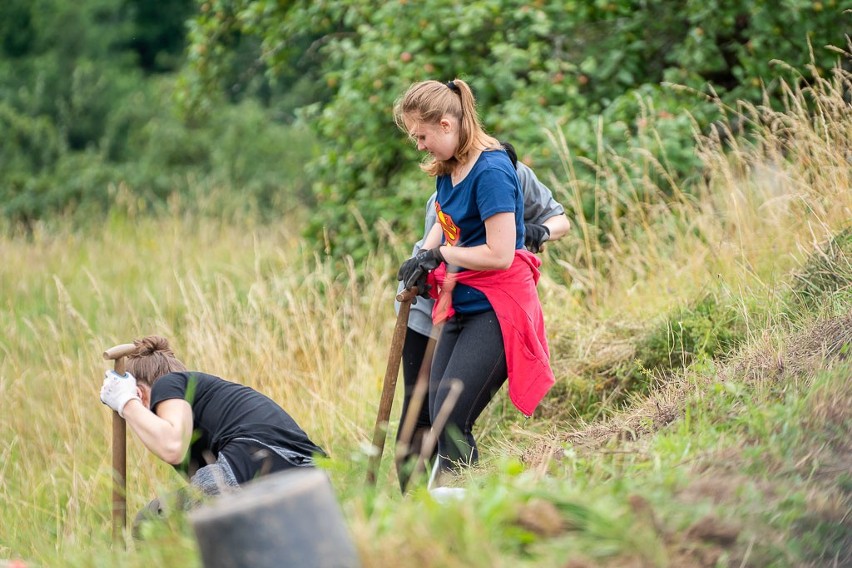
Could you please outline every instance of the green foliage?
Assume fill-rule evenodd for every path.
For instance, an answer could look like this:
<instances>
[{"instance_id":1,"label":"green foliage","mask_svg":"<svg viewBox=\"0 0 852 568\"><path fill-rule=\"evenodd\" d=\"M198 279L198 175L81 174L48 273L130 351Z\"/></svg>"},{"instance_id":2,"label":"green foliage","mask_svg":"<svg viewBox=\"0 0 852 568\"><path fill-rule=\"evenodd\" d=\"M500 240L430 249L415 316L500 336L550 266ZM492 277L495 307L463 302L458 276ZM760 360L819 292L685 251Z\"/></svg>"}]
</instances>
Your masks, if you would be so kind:
<instances>
[{"instance_id":1,"label":"green foliage","mask_svg":"<svg viewBox=\"0 0 852 568\"><path fill-rule=\"evenodd\" d=\"M738 2L632 1L547 3L504 0L406 2L279 2L271 0L212 0L200 3L195 17L184 26L193 2L141 2L137 0L38 0L8 0L0 10L0 98L4 122L23 139L21 147L4 140L2 172L9 185L1 191L33 205L6 207L7 214L28 209L31 216L74 207L75 191L55 191L71 200L40 208L27 188L50 185L45 168L58 165L67 153L95 154L105 161L80 158L104 171L126 172L116 183L132 179L141 191L160 200L189 168L216 169L204 161L235 155L200 134L221 113L222 101L260 100L267 124L300 122L313 127L321 152L309 145L295 153L305 164L296 183L318 206L308 230L313 239L326 239L337 253L361 257L379 243L379 222L406 234L419 229L422 204L432 185L415 167L419 157L389 119L392 103L413 80L461 76L473 83L487 129L514 144L543 177L561 167L546 130L563 132L580 178L592 179L606 151L643 156L633 176L649 176L668 193L679 179L659 175L660 165L687 180L700 176L691 144L692 128L712 120L710 108L693 95L659 87L666 80L701 89L708 82L723 95L757 100L763 87L774 89L772 59L800 66L810 61L805 41L812 41L815 68L826 69L834 60L824 45L842 43L835 2L758 2L746 12ZM152 111L144 72L171 71L179 66L187 29L190 43L178 98L191 123L166 115L159 98ZM247 191L269 205L273 182L266 165L256 169L226 158L216 182L253 186ZM580 213L607 234L608 212L595 209L592 195L584 195ZM139 145L149 134L138 129L156 131L145 167L127 164L140 156ZM50 139L30 157L33 137ZM251 118L261 139L264 121ZM639 153L652 135L651 154ZM273 151L258 160L270 165Z\"/></svg>"},{"instance_id":2,"label":"green foliage","mask_svg":"<svg viewBox=\"0 0 852 568\"><path fill-rule=\"evenodd\" d=\"M272 119L269 111L250 100L238 105L223 105L204 120L186 122L174 110L172 79L143 73L175 69L184 43L183 22L192 6L191 1L154 3L131 0L87 0L80 2L45 0L36 3L11 0L0 8L0 110L0 213L9 220L31 226L36 219L58 214L74 214L77 219L96 219L127 194L134 210L161 210L170 196L178 194L195 201L199 187L216 188L207 194L229 197L199 198L199 208L214 208L215 215L255 209L267 218L307 199L309 183L301 173L301 164L313 158L315 151L310 132Z\"/></svg>"},{"instance_id":3,"label":"green foliage","mask_svg":"<svg viewBox=\"0 0 852 568\"><path fill-rule=\"evenodd\" d=\"M315 152L312 135L303 128L269 122L266 111L250 101L223 109L208 121L197 125L183 123L171 109L169 83L158 84L152 83L116 103L104 121L104 132L95 148L84 151L72 151L65 146L56 126L46 117L32 119L0 103L0 127L9 134L0 143L0 158L5 175L0 187L0 211L6 218L29 225L37 219L58 214L73 214L78 220L97 219L113 205L123 192L132 194L134 211L157 211L163 209L168 198L175 195L197 202L195 208L215 215L254 211L263 219L270 219L309 200L308 182L301 174L301 165L312 158ZM197 196L200 188L208 188L208 195Z\"/></svg>"},{"instance_id":4,"label":"green foliage","mask_svg":"<svg viewBox=\"0 0 852 568\"><path fill-rule=\"evenodd\" d=\"M684 368L694 361L702 358L713 359L729 353L741 343L745 336L745 325L737 311L732 306L719 302L715 296L708 294L690 306L682 308L669 316L646 336L642 338L637 346L636 358L639 364L648 370L675 370Z\"/></svg>"},{"instance_id":5,"label":"green foliage","mask_svg":"<svg viewBox=\"0 0 852 568\"><path fill-rule=\"evenodd\" d=\"M415 80L461 77L472 83L486 127L498 137L511 140L527 160L545 173L558 165L544 130L562 128L577 159L600 160L601 145L630 148L630 137L642 136L643 122L653 121L661 128L660 145L653 157L684 178L699 177L692 149L692 125L687 112L705 126L711 118L700 97L666 93L657 87L666 80L703 90L707 84L731 102L738 96L755 102L778 85L774 59L799 67L811 62L807 42L812 42L815 68L822 71L834 65L835 55L824 46L844 44L837 2L757 2L747 8L732 0L704 2L677 1L526 2L519 0L400 2L373 3L362 0L281 3L273 0L220 0L203 3L201 15L193 23L192 71L184 91L189 103L202 101L228 64L236 39L255 34L260 38L263 63L275 74L290 72L299 48L312 41L305 53L320 69L313 72L316 91L332 89L331 100L317 98L319 106L306 115L318 131L324 153L308 167L320 208L309 231L316 235L328 230L339 253L360 256L375 245L374 224L381 218L397 230L412 227L406 215L419 210L429 189L425 181L417 182L417 155L391 121L392 102ZM595 114L604 116L607 131L597 132ZM637 98L656 110L644 118ZM591 219L588 206L581 212Z\"/></svg>"},{"instance_id":6,"label":"green foliage","mask_svg":"<svg viewBox=\"0 0 852 568\"><path fill-rule=\"evenodd\" d=\"M835 236L819 251L810 256L800 272L796 276L792 290L792 296L791 305L796 308L814 311L823 308L830 307L832 299L837 296L844 297L848 300L852 283L852 228L848 228Z\"/></svg>"},{"instance_id":7,"label":"green foliage","mask_svg":"<svg viewBox=\"0 0 852 568\"><path fill-rule=\"evenodd\" d=\"M691 304L678 309L644 331L637 333L633 342L635 350L629 359L620 359L600 368L587 370L586 376L558 383L549 397L555 398L553 411L559 412L569 405L580 416L595 416L604 402L610 407L618 407L635 394L651 392L661 379L684 372L688 368L714 368L714 362L723 360L743 344L746 338L745 320L736 306L719 300L714 294L707 294Z\"/></svg>"},{"instance_id":8,"label":"green foliage","mask_svg":"<svg viewBox=\"0 0 852 568\"><path fill-rule=\"evenodd\" d=\"M30 3L23 0L10 0L0 5L0 53L6 57L19 57L26 54L31 48L34 33L32 13L29 7Z\"/></svg>"},{"instance_id":9,"label":"green foliage","mask_svg":"<svg viewBox=\"0 0 852 568\"><path fill-rule=\"evenodd\" d=\"M29 174L43 171L57 160L62 151L59 133L53 123L44 117L32 117L20 114L7 104L0 102L0 129L4 134L0 139L0 160L4 165L7 175L14 177L25 177Z\"/></svg>"},{"instance_id":10,"label":"green foliage","mask_svg":"<svg viewBox=\"0 0 852 568\"><path fill-rule=\"evenodd\" d=\"M303 10L313 10L316 3L278 2L256 3L239 0L201 2L199 11L188 23L188 39L191 45L186 55L188 65L182 70L182 88L178 94L179 107L191 118L198 119L209 115L218 100L235 102L248 98L260 100L278 121L294 122L300 108L327 101L330 90L323 79L319 48L325 42L322 38L324 31L335 31L330 22L316 23L303 19L290 21L287 16L299 4L304 4Z\"/></svg>"},{"instance_id":11,"label":"green foliage","mask_svg":"<svg viewBox=\"0 0 852 568\"><path fill-rule=\"evenodd\" d=\"M186 41L186 22L195 10L195 0L124 0L123 7L133 27L133 34L125 41L128 47L137 54L138 64L142 69L151 72L176 71L180 65Z\"/></svg>"},{"instance_id":12,"label":"green foliage","mask_svg":"<svg viewBox=\"0 0 852 568\"><path fill-rule=\"evenodd\" d=\"M294 205L306 203L311 199L309 183L303 172L303 165L315 157L317 151L312 133L300 125L270 124L268 112L253 101L248 100L238 105L226 108L210 122L207 128L211 150L210 161L216 176L225 186L237 189L241 197L259 209L260 216L266 220L279 217L283 211L291 211Z\"/></svg>"}]
</instances>

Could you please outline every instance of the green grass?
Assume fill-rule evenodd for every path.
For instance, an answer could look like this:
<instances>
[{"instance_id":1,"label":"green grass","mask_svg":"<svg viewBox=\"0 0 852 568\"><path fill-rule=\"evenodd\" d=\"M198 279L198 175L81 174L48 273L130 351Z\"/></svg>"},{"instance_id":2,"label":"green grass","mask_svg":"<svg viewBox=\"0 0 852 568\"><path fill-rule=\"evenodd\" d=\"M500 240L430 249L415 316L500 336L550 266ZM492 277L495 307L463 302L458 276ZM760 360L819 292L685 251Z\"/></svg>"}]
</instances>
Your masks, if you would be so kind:
<instances>
[{"instance_id":1,"label":"green grass","mask_svg":"<svg viewBox=\"0 0 852 568\"><path fill-rule=\"evenodd\" d=\"M539 285L558 383L532 419L524 420L501 392L477 424L483 462L456 481L469 489L465 501L438 506L421 486L405 497L399 495L388 442L376 489L365 486L366 446L372 432L394 321L395 270L408 245L395 239L357 267L323 258L319 247L298 237L298 212L271 226L252 219L209 220L179 208L156 220L117 206L98 228L75 228L59 219L24 235L4 226L0 242L0 558L22 559L31 566L198 566L200 561L189 519L180 513L148 529L144 540L113 546L110 533L110 412L97 400L105 348L152 332L166 335L187 365L255 386L283 405L331 457L325 464L364 566L468 567L563 566L838 566L852 563L852 462L852 385L847 357L852 341L852 251L847 233L852 210L849 162L852 121L839 83L817 83L814 91L789 91L792 101L820 100L819 121L796 105L780 117L765 109L750 109L757 135L723 152L710 138L701 142L707 185L695 198L627 203L610 239L589 239L584 224L545 253L546 272ZM128 502L131 515L154 496L181 488L183 481L128 436ZM621 169L600 163L600 200L623 182ZM582 189L568 171L554 186L567 202ZM398 400L392 415L391 436L400 412Z\"/></svg>"}]
</instances>

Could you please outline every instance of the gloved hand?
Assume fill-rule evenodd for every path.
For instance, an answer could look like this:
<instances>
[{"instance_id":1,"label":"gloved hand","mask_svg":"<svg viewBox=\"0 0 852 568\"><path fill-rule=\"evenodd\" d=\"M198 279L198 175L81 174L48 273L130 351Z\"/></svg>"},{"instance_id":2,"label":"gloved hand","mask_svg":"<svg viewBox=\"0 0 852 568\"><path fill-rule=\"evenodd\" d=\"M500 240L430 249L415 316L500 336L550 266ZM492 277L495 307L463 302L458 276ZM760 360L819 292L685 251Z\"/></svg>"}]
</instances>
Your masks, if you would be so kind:
<instances>
[{"instance_id":1,"label":"gloved hand","mask_svg":"<svg viewBox=\"0 0 852 568\"><path fill-rule=\"evenodd\" d=\"M425 282L425 275L438 267L444 260L439 247L427 250L420 249L413 257L406 260L400 267L398 273L398 280L403 281L405 289Z\"/></svg>"},{"instance_id":2,"label":"gloved hand","mask_svg":"<svg viewBox=\"0 0 852 568\"><path fill-rule=\"evenodd\" d=\"M550 238L550 230L544 225L532 223L525 223L525 246L530 252L537 253L541 250L544 244Z\"/></svg>"},{"instance_id":3,"label":"gloved hand","mask_svg":"<svg viewBox=\"0 0 852 568\"><path fill-rule=\"evenodd\" d=\"M421 276L417 280L414 284L417 288L418 292L418 296L428 299L430 299L429 291L431 287L427 282L428 272L422 272ZM415 297L411 304L413 305L417 302Z\"/></svg>"},{"instance_id":4,"label":"gloved hand","mask_svg":"<svg viewBox=\"0 0 852 568\"><path fill-rule=\"evenodd\" d=\"M123 410L126 404L131 400L136 399L141 401L139 395L135 377L131 373L127 372L123 376L118 374L112 370L106 370L100 396L101 401L115 411L123 418Z\"/></svg>"}]
</instances>

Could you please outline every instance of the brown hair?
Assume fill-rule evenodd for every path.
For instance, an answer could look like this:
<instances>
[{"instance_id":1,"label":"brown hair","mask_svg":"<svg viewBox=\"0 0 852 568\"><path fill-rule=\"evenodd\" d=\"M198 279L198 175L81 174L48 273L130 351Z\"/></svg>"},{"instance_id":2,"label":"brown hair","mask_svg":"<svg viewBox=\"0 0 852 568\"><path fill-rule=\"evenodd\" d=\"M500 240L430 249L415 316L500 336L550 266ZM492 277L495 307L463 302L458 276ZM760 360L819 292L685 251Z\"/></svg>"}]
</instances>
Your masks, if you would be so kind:
<instances>
[{"instance_id":1,"label":"brown hair","mask_svg":"<svg viewBox=\"0 0 852 568\"><path fill-rule=\"evenodd\" d=\"M406 119L428 124L437 124L446 115L455 117L459 123L459 144L454 157L446 161L439 161L430 155L420 166L422 170L431 176L451 174L455 168L466 163L472 152L478 149L488 150L501 148L499 141L485 132L477 115L475 98L468 84L459 78L447 83L430 80L413 84L394 105L394 121L399 128L409 135L409 130L405 123Z\"/></svg>"},{"instance_id":2,"label":"brown hair","mask_svg":"<svg viewBox=\"0 0 852 568\"><path fill-rule=\"evenodd\" d=\"M187 370L186 366L176 358L166 338L159 336L153 335L132 341L137 349L128 356L126 368L136 378L138 382L146 385L150 388L161 377L171 372Z\"/></svg>"}]
</instances>

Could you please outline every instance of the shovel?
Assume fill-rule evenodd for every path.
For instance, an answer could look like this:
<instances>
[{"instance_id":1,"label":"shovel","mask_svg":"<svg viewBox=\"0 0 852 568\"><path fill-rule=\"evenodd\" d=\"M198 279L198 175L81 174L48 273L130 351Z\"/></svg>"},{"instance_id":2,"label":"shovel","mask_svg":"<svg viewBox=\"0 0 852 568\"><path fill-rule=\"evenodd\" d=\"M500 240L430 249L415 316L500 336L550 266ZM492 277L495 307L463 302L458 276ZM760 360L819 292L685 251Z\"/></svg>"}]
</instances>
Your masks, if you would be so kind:
<instances>
[{"instance_id":1,"label":"shovel","mask_svg":"<svg viewBox=\"0 0 852 568\"><path fill-rule=\"evenodd\" d=\"M375 486L377 473L379 468L387 434L387 428L392 406L407 328L410 309L412 300L417 296L418 291L417 287L412 287L398 294L396 299L401 303L393 335L378 413L375 425L372 443L372 451L369 457L366 480L369 485Z\"/></svg>"},{"instance_id":2,"label":"shovel","mask_svg":"<svg viewBox=\"0 0 852 568\"><path fill-rule=\"evenodd\" d=\"M126 423L117 412L114 411L112 425L112 455L113 477L112 509L113 537L119 540L126 526ZM121 344L106 350L103 354L104 359L114 361L115 372L120 375L125 375L125 357L132 353L137 347L133 344Z\"/></svg>"}]
</instances>

